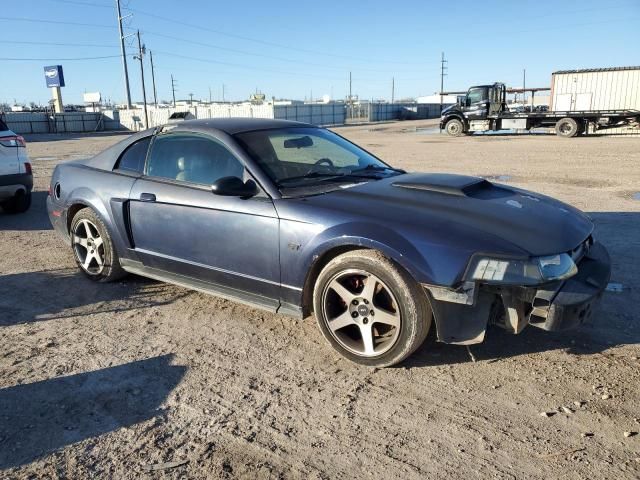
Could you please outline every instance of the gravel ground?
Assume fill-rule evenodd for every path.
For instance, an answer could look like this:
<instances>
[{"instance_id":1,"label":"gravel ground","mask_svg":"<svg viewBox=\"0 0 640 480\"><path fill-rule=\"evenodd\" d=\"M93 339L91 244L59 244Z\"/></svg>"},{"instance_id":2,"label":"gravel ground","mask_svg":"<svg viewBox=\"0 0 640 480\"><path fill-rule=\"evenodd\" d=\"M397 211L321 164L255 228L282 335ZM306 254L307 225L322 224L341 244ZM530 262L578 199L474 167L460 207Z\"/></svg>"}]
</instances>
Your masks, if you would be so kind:
<instances>
[{"instance_id":1,"label":"gravel ground","mask_svg":"<svg viewBox=\"0 0 640 480\"><path fill-rule=\"evenodd\" d=\"M601 313L577 331L554 335L531 327L516 337L492 328L483 344L470 347L475 363L465 347L436 344L433 336L401 367L378 370L361 367L342 359L325 344L312 318L300 321L135 276L116 284L94 285L77 272L71 254L50 228L44 207L49 176L57 163L90 155L121 139L122 135L44 136L27 138L36 176L33 208L25 215L0 215L0 475L5 478L416 478L636 478L640 477L640 366L640 201L633 196L640 191L640 138L621 137L557 138L549 135L449 137L434 134L428 121L339 128L338 132L398 166L409 170L454 172L481 175L560 198L590 213L597 225L597 235L610 250L613 263L612 282L622 284L622 291L605 293Z\"/></svg>"}]
</instances>

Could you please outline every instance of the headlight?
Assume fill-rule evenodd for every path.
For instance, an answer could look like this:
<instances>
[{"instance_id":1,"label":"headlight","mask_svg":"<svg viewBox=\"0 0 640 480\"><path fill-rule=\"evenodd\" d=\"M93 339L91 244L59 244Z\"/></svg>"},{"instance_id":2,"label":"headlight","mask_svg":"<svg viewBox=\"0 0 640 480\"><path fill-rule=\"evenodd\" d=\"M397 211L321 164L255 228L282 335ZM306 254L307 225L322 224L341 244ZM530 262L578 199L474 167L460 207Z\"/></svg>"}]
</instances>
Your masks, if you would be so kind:
<instances>
[{"instance_id":1,"label":"headlight","mask_svg":"<svg viewBox=\"0 0 640 480\"><path fill-rule=\"evenodd\" d=\"M572 259L567 253L542 257L537 257L527 260L517 260L480 257L473 259L468 271L471 279L491 283L526 285L535 285L551 281L566 279L576 274L578 270Z\"/></svg>"}]
</instances>

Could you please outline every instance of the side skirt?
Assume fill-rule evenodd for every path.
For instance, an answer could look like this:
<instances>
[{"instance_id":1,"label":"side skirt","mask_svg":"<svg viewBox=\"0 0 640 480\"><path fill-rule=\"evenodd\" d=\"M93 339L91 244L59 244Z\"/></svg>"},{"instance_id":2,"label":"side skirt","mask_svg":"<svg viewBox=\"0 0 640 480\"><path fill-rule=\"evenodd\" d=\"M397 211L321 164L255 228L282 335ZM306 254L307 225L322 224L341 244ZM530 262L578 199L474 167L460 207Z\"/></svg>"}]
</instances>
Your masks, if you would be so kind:
<instances>
[{"instance_id":1,"label":"side skirt","mask_svg":"<svg viewBox=\"0 0 640 480\"><path fill-rule=\"evenodd\" d=\"M176 274L162 270L146 266L139 262L128 259L122 258L120 260L122 268L127 272L160 281L209 294L232 301L233 301L274 313L280 313L302 319L302 308L291 304L283 304L278 300L223 286L202 281L194 278Z\"/></svg>"}]
</instances>

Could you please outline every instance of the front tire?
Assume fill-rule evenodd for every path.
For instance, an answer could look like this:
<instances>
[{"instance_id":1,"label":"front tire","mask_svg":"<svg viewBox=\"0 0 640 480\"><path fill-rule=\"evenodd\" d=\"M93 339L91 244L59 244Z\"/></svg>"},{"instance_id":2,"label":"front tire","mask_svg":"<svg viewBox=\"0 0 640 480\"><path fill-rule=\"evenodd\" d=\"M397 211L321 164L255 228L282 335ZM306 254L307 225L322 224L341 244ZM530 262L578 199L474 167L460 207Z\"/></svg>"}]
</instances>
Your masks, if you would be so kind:
<instances>
[{"instance_id":1,"label":"front tire","mask_svg":"<svg viewBox=\"0 0 640 480\"><path fill-rule=\"evenodd\" d=\"M72 221L70 233L72 249L76 262L82 273L90 279L97 282L109 282L117 280L126 275L125 271L121 268L118 255L115 249L107 228L95 212L89 208L85 208L77 212Z\"/></svg>"},{"instance_id":2,"label":"front tire","mask_svg":"<svg viewBox=\"0 0 640 480\"><path fill-rule=\"evenodd\" d=\"M343 356L354 362L373 367L387 367L401 362L414 352L426 339L432 320L432 313L426 293L416 281L404 270L379 252L372 250L355 250L338 256L329 262L320 273L314 288L314 311L318 325L325 339Z\"/></svg>"},{"instance_id":3,"label":"front tire","mask_svg":"<svg viewBox=\"0 0 640 480\"><path fill-rule=\"evenodd\" d=\"M460 120L456 119L451 119L446 123L445 128L447 132L450 136L458 137L464 135L464 125Z\"/></svg>"}]
</instances>

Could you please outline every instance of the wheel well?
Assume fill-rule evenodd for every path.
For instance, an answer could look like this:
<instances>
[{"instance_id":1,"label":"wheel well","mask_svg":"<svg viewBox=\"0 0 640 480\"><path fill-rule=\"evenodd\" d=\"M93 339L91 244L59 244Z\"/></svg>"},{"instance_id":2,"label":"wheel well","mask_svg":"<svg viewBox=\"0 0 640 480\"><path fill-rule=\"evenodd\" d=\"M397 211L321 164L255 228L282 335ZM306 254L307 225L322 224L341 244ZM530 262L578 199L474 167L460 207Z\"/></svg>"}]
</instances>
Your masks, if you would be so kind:
<instances>
[{"instance_id":1,"label":"wheel well","mask_svg":"<svg viewBox=\"0 0 640 480\"><path fill-rule=\"evenodd\" d=\"M355 245L346 245L335 247L322 254L313 264L308 273L303 287L302 300L302 304L303 318L309 316L313 311L313 292L315 283L321 271L331 260L340 255L353 250L367 250L366 247Z\"/></svg>"},{"instance_id":2,"label":"wheel well","mask_svg":"<svg viewBox=\"0 0 640 480\"><path fill-rule=\"evenodd\" d=\"M67 211L67 232L68 234L71 230L71 224L76 214L81 210L88 207L87 205L80 203L76 203L69 207Z\"/></svg>"}]
</instances>

